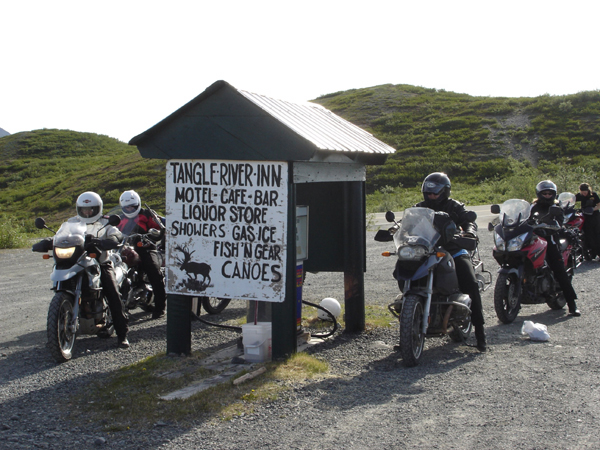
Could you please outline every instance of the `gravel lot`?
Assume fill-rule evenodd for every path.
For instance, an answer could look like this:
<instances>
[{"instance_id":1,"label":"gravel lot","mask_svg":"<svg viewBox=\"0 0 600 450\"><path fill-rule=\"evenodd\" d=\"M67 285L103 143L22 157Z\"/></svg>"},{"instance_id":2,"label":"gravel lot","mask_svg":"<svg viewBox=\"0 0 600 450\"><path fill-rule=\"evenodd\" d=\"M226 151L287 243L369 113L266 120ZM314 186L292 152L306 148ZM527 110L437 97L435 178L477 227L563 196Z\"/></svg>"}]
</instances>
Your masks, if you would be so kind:
<instances>
[{"instance_id":1,"label":"gravel lot","mask_svg":"<svg viewBox=\"0 0 600 450\"><path fill-rule=\"evenodd\" d=\"M164 319L155 322L147 320L147 314L134 314L130 333L131 349L116 349L116 339L78 338L74 360L56 366L45 348L45 326L47 307L51 297L49 276L52 263L27 250L1 250L0 255L0 308L0 448L19 449L23 448L198 449L364 449L381 448L468 449L479 448L516 449L600 448L599 337L592 325L600 323L597 284L600 262L585 262L579 269L574 282L583 316L576 318L568 317L565 311L552 311L544 305L524 306L515 323L504 326L497 321L493 308L492 287L483 294L489 351L483 354L471 347L456 344L447 339L429 339L420 366L406 370L394 348L398 334L397 326L356 335L339 332L331 340L310 349L330 363L331 377L292 389L275 402L259 406L254 414L219 423L198 421L192 428L170 423L155 423L147 432L131 431L105 433L100 424L68 422L61 411L71 392L85 389L86 384L125 365L166 350ZM368 271L365 276L366 303L388 305L398 292L391 274L395 260L378 256L391 245L373 242L373 232L367 232ZM304 299L315 302L328 295L343 300L343 274L308 274ZM238 334L193 322L193 349L213 349L234 344ZM524 319L547 324L551 339L544 343L534 342L519 333ZM481 229L481 251L485 266L495 274L497 266L491 258L491 233ZM223 314L232 317L245 314L245 302L234 301Z\"/></svg>"}]
</instances>

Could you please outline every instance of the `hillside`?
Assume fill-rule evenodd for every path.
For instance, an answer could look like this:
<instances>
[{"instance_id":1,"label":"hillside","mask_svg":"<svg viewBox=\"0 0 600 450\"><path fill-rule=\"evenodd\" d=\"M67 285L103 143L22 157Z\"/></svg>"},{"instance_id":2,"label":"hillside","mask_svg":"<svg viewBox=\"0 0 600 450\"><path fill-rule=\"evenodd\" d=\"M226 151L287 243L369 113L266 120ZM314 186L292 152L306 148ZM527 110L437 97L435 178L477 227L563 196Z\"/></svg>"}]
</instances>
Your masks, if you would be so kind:
<instances>
[{"instance_id":1,"label":"hillside","mask_svg":"<svg viewBox=\"0 0 600 450\"><path fill-rule=\"evenodd\" d=\"M534 167L551 176L565 173L565 167L578 167L578 172L567 189L583 177L594 182L600 169L600 91L595 91L566 96L542 96L534 98L502 98L478 97L406 85L384 85L324 95L315 101L373 134L398 150L384 165L368 167L367 192L388 197L395 189L397 199L407 197L397 187L407 187L414 195L419 191L414 189L432 171L446 171L455 183L476 187L484 179L489 192L485 202L491 197L498 201L498 190L491 180L514 184L515 167ZM107 136L63 130L43 129L0 137L0 215L5 213L28 222L40 214L54 224L73 214L76 197L83 191L94 190L104 198L106 210L117 205L120 192L132 188L140 193L143 201L160 211L164 211L165 160L144 160L135 148ZM395 205L382 205L378 208L393 208ZM531 181L527 180L525 189L530 189Z\"/></svg>"},{"instance_id":2,"label":"hillside","mask_svg":"<svg viewBox=\"0 0 600 450\"><path fill-rule=\"evenodd\" d=\"M45 129L19 133L0 138L0 214L6 213L13 217L33 222L32 217L43 216L50 222L59 222L75 213L75 201L79 194L87 190L98 192L105 202L105 210L117 205L120 194L123 190L134 189L140 193L143 201L160 211L164 211L164 184L165 160L143 160L136 148L109 137L92 133L83 133L66 130Z\"/></svg>"},{"instance_id":3,"label":"hillside","mask_svg":"<svg viewBox=\"0 0 600 450\"><path fill-rule=\"evenodd\" d=\"M600 90L565 96L543 96L532 98L504 98L478 97L406 85L384 85L324 95L314 101L367 130L396 149L396 153L388 158L385 166L369 168L367 188L369 193L387 187L416 187L429 172L444 170L456 181L472 184L491 178L508 176L510 169L510 157L519 160L546 173L558 173L563 165L583 166L596 174L600 169Z\"/></svg>"}]
</instances>

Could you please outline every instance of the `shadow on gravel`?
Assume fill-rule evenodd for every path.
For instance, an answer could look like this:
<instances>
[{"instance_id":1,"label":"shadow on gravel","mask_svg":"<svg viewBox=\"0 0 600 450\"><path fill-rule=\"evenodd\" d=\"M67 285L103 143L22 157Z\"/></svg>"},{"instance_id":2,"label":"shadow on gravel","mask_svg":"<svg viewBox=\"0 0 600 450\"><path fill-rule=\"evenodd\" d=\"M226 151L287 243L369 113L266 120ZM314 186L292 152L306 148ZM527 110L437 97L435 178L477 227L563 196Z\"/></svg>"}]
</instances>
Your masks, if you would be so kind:
<instances>
[{"instance_id":1,"label":"shadow on gravel","mask_svg":"<svg viewBox=\"0 0 600 450\"><path fill-rule=\"evenodd\" d=\"M363 367L354 367L361 373L350 378L326 379L311 385L309 389L322 391L315 404L315 408L325 411L338 410L349 410L358 406L387 404L393 399L397 401L406 401L427 389L427 385L420 385L424 378L458 369L462 366L484 356L475 349L468 346L454 343L445 338L433 338L426 341L426 347L420 363L417 367L407 368L403 366L399 352L395 351L391 345L377 349L365 347L365 351L380 353ZM355 339L362 339L359 335Z\"/></svg>"}]
</instances>

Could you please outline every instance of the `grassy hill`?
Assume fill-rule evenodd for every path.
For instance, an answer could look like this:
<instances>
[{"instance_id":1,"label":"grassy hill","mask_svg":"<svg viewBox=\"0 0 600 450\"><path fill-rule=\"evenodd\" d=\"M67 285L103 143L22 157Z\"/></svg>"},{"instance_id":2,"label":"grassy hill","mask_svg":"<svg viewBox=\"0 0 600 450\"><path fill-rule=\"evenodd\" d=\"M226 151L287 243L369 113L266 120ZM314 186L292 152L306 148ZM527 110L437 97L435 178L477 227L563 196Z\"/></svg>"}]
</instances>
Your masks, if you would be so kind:
<instances>
[{"instance_id":1,"label":"grassy hill","mask_svg":"<svg viewBox=\"0 0 600 450\"><path fill-rule=\"evenodd\" d=\"M101 195L105 204L105 211L118 204L118 199L122 191L134 188L141 196L143 201L159 211L164 211L165 161L143 159L137 149L110 137L89 133L83 133L66 130L44 129L28 132L18 133L0 138L0 214L21 220L27 225L37 216L43 216L51 223L58 223L75 214L75 202L78 195L87 190L95 191Z\"/></svg>"},{"instance_id":2,"label":"grassy hill","mask_svg":"<svg viewBox=\"0 0 600 450\"><path fill-rule=\"evenodd\" d=\"M372 193L383 188L417 187L427 174L434 171L445 171L455 181L472 185L494 178L505 178L515 173L514 159L545 174L558 174L566 167L582 167L595 176L600 169L600 91L592 91L564 96L543 96L532 98L504 98L478 97L406 85L384 85L325 95L314 101L368 130L397 150L383 166L369 167L367 190Z\"/></svg>"},{"instance_id":3,"label":"grassy hill","mask_svg":"<svg viewBox=\"0 0 600 450\"><path fill-rule=\"evenodd\" d=\"M502 98L480 97L406 85L383 85L325 95L314 101L370 132L396 149L385 165L369 167L367 180L368 210L375 211L405 207L420 199L419 186L425 176L432 171L445 171L452 179L454 196L470 204L498 202L511 197L532 198L534 185L543 177L550 177L559 184L559 190L575 190L580 182L585 180L595 186L600 168L600 90L565 96L543 96L532 98ZM36 216L42 216L53 225L74 214L74 203L80 193L87 190L98 191L105 203L105 211L117 205L122 190L134 189L140 193L142 200L158 211L164 211L165 160L142 159L136 148L107 136L63 130L43 129L0 137L0 218L16 220L29 230Z\"/></svg>"}]
</instances>

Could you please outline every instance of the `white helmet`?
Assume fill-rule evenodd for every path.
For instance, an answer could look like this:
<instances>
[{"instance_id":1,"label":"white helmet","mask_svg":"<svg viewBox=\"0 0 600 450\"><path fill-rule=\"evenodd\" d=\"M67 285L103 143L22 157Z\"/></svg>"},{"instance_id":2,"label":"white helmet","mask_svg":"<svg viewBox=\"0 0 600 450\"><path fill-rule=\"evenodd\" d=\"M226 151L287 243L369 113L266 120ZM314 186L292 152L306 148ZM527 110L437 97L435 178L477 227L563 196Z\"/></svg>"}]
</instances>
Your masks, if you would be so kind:
<instances>
[{"instance_id":1,"label":"white helmet","mask_svg":"<svg viewBox=\"0 0 600 450\"><path fill-rule=\"evenodd\" d=\"M338 317L341 312L341 307L339 303L336 299L332 298L325 298L320 302L320 306L326 309L336 318ZM325 312L319 309L318 312L318 318L322 320L331 321L331 317Z\"/></svg>"},{"instance_id":2,"label":"white helmet","mask_svg":"<svg viewBox=\"0 0 600 450\"><path fill-rule=\"evenodd\" d=\"M121 194L119 202L122 209L124 215L128 218L132 218L136 217L139 213L141 209L141 200L139 195L133 190L128 190Z\"/></svg>"},{"instance_id":3,"label":"white helmet","mask_svg":"<svg viewBox=\"0 0 600 450\"><path fill-rule=\"evenodd\" d=\"M83 223L90 224L96 222L102 216L103 204L101 197L96 192L83 192L77 199L76 204L77 215Z\"/></svg>"}]
</instances>

